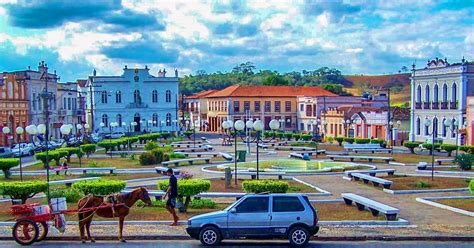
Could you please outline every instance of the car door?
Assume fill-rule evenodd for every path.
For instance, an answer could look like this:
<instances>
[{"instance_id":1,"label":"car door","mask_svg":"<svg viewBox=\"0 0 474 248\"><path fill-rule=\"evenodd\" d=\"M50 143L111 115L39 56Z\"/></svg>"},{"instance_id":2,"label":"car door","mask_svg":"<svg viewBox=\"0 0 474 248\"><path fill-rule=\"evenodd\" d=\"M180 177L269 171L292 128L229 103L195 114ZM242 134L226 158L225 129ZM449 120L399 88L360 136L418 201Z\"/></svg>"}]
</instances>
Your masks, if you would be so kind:
<instances>
[{"instance_id":1,"label":"car door","mask_svg":"<svg viewBox=\"0 0 474 248\"><path fill-rule=\"evenodd\" d=\"M272 207L271 215L270 228L269 232L273 235L282 235L286 233L289 226L294 223L299 223L303 221L309 217L305 215L305 208L297 196L285 196L272 196L272 200L271 209Z\"/></svg>"},{"instance_id":2,"label":"car door","mask_svg":"<svg viewBox=\"0 0 474 248\"><path fill-rule=\"evenodd\" d=\"M265 236L269 234L270 217L269 208L269 196L253 196L247 198L230 210L228 214L228 232L230 236L235 237L261 236Z\"/></svg>"}]
</instances>

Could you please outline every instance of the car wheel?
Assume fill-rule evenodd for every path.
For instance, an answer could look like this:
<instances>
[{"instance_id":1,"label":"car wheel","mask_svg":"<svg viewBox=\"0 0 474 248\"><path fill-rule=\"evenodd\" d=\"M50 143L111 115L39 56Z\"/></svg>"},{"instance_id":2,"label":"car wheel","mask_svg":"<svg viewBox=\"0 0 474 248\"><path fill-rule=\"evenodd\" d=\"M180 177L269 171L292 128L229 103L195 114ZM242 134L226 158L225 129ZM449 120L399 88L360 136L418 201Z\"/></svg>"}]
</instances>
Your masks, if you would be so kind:
<instances>
[{"instance_id":1,"label":"car wheel","mask_svg":"<svg viewBox=\"0 0 474 248\"><path fill-rule=\"evenodd\" d=\"M210 226L206 227L204 227L201 231L199 235L200 242L204 245L207 246L215 246L219 244L221 240L220 232L219 231L216 227Z\"/></svg>"},{"instance_id":2,"label":"car wheel","mask_svg":"<svg viewBox=\"0 0 474 248\"><path fill-rule=\"evenodd\" d=\"M309 233L306 228L299 226L292 228L289 233L288 238L291 246L294 247L302 247L306 245L309 241L310 237Z\"/></svg>"}]
</instances>

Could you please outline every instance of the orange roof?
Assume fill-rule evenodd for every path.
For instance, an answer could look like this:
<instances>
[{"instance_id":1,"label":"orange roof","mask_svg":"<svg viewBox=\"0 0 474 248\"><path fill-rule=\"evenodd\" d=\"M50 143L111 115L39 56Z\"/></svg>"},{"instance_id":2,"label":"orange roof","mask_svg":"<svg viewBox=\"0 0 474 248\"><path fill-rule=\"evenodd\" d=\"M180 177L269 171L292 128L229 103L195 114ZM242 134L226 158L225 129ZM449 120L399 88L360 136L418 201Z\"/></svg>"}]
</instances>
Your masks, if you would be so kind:
<instances>
[{"instance_id":1,"label":"orange roof","mask_svg":"<svg viewBox=\"0 0 474 248\"><path fill-rule=\"evenodd\" d=\"M202 98L217 91L218 90L204 90L206 91L202 91L197 93L190 96L187 96L184 98L189 99L197 99Z\"/></svg>"},{"instance_id":2,"label":"orange roof","mask_svg":"<svg viewBox=\"0 0 474 248\"><path fill-rule=\"evenodd\" d=\"M319 87L291 86L273 86L251 85L234 85L228 87L224 89L211 94L207 96L207 98L224 97L285 97L308 96L338 96L333 93L323 89Z\"/></svg>"}]
</instances>

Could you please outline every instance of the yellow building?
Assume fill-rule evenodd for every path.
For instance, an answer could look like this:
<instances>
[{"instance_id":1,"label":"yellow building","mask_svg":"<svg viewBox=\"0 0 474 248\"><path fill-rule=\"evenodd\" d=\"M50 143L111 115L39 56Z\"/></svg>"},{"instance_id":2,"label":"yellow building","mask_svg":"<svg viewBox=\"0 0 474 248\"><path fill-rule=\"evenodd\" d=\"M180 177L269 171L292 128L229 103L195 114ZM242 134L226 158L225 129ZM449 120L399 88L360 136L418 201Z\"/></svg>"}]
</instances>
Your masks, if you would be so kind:
<instances>
[{"instance_id":1,"label":"yellow building","mask_svg":"<svg viewBox=\"0 0 474 248\"><path fill-rule=\"evenodd\" d=\"M298 125L297 121L297 100L298 96L336 96L335 94L317 87L287 86L265 86L243 85L234 85L206 96L208 109L207 116L208 130L214 132L219 132L221 129L221 123L225 120L229 119L234 121L239 120L259 119L263 121L266 129L269 129L269 124L270 120L275 119L279 120L282 124L281 130L297 130Z\"/></svg>"}]
</instances>

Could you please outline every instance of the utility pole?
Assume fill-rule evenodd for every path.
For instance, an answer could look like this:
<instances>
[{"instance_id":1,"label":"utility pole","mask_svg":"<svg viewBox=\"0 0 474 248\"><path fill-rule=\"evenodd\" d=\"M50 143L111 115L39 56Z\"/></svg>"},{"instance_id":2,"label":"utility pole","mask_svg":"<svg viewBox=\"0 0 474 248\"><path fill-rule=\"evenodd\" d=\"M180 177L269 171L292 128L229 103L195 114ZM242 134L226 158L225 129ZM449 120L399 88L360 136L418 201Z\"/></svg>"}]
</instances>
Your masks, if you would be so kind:
<instances>
[{"instance_id":1,"label":"utility pole","mask_svg":"<svg viewBox=\"0 0 474 248\"><path fill-rule=\"evenodd\" d=\"M392 132L392 128L390 124L391 118L391 114L390 97L390 88L388 88L387 91L388 94L387 95L388 108L387 121L387 130L389 134L388 140L389 140L391 144L390 145L392 148L392 153L393 151L393 141L392 136L393 136Z\"/></svg>"}]
</instances>

